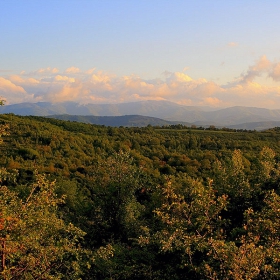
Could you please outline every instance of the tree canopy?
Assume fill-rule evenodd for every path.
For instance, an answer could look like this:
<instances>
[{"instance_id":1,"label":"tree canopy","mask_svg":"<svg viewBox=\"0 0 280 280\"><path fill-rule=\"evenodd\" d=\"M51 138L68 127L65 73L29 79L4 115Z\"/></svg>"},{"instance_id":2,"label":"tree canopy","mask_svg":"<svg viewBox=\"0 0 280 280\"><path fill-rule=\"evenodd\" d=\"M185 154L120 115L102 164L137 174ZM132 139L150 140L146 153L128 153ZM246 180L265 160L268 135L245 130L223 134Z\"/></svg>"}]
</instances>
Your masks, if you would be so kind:
<instances>
[{"instance_id":1,"label":"tree canopy","mask_svg":"<svg viewBox=\"0 0 280 280\"><path fill-rule=\"evenodd\" d=\"M22 117L9 114L0 116L0 134L2 142L0 146L0 273L2 279L229 279L280 279L279 220L280 144L280 133L277 128L262 132L250 131L241 131L213 128L205 130L200 128L177 126L172 127L116 128L64 121L40 117Z\"/></svg>"}]
</instances>

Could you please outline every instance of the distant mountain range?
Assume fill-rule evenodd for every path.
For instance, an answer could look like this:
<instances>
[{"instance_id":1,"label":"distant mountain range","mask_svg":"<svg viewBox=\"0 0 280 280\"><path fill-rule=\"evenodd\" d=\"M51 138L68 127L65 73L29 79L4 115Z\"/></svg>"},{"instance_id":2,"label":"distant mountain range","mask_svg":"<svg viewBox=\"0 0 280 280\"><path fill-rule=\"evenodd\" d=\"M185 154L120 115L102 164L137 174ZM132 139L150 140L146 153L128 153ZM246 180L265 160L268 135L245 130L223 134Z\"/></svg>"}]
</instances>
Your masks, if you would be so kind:
<instances>
[{"instance_id":1,"label":"distant mountain range","mask_svg":"<svg viewBox=\"0 0 280 280\"><path fill-rule=\"evenodd\" d=\"M0 113L12 113L20 115L51 116L62 119L66 119L113 126L142 126L150 124L153 125L164 125L181 123L187 125L207 126L212 125L219 127L224 127L261 130L277 126L280 126L280 110L272 110L261 108L239 106L215 110L215 109L208 107L185 106L166 101L142 101L116 104L90 104L82 105L74 102L52 103L47 102L31 103L25 103L6 105L0 108ZM119 117L117 118L109 118L111 117Z\"/></svg>"}]
</instances>

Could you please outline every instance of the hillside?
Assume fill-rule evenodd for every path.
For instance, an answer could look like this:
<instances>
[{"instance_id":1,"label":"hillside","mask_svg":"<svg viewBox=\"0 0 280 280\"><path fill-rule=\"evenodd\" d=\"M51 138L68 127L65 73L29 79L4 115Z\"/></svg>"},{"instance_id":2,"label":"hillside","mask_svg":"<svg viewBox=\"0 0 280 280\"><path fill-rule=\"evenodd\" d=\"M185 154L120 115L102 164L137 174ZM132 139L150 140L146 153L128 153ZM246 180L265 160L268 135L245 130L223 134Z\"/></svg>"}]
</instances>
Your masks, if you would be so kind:
<instances>
[{"instance_id":1,"label":"hillside","mask_svg":"<svg viewBox=\"0 0 280 280\"><path fill-rule=\"evenodd\" d=\"M248 270L258 277L270 279L279 274L279 204L280 198L279 181L280 129L261 132L191 128L176 125L169 127L110 127L35 116L18 116L10 114L0 116L2 139L0 163L1 167L0 181L1 209L2 232L9 232L4 238L11 238L12 242L6 242L6 268L13 274L28 266L32 275L40 276L37 267L47 266L56 270L47 271L52 275L64 274L66 279L73 279L73 274L65 274L69 267L78 269L82 279L182 279L207 279L214 273L221 280L226 275L236 275L235 279L241 279L248 275ZM47 263L41 262L39 258L46 259L58 254L60 259ZM79 239L69 238L69 232L78 233ZM3 125L9 125L6 129L9 134L5 135ZM54 219L50 220L48 214L50 210ZM24 210L32 205L31 212ZM38 173L47 175L38 177ZM50 194L50 188L56 192Z\"/></svg>"},{"instance_id":2,"label":"hillside","mask_svg":"<svg viewBox=\"0 0 280 280\"><path fill-rule=\"evenodd\" d=\"M92 124L109 126L116 127L124 126L125 127L144 127L150 125L155 126L159 126L174 125L179 123L177 122L167 121L162 119L156 118L137 115L115 116L94 116L72 115L51 115L47 117L63 120L66 120L87 123ZM191 124L182 122L184 125L191 126Z\"/></svg>"}]
</instances>

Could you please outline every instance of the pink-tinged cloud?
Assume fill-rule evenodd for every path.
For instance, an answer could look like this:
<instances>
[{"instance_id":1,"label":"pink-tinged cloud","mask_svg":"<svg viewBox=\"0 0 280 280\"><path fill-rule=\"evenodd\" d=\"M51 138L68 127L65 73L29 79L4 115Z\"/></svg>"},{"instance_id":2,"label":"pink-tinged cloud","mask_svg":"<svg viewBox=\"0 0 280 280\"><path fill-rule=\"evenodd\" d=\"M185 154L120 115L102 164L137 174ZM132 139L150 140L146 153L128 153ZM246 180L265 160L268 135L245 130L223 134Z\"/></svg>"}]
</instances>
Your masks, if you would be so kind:
<instances>
[{"instance_id":1,"label":"pink-tinged cloud","mask_svg":"<svg viewBox=\"0 0 280 280\"><path fill-rule=\"evenodd\" d=\"M197 85L193 90L193 94L203 96L212 96L218 93L221 93L226 92L220 86L215 83L211 81L204 81L204 82L197 84Z\"/></svg>"},{"instance_id":2,"label":"pink-tinged cloud","mask_svg":"<svg viewBox=\"0 0 280 280\"><path fill-rule=\"evenodd\" d=\"M88 70L85 72L85 74L92 75L96 69L97 68L92 68Z\"/></svg>"},{"instance_id":3,"label":"pink-tinged cloud","mask_svg":"<svg viewBox=\"0 0 280 280\"><path fill-rule=\"evenodd\" d=\"M72 66L61 73L55 68L51 68L41 69L28 74L24 73L7 77L0 77L0 94L7 99L8 103L17 103L25 101L33 102L42 101L60 102L65 101L73 101L81 103L114 103L147 100L167 100L186 105L204 105L218 107L226 107L238 105L244 106L269 107L280 108L279 97L280 99L280 87L276 86L272 87L261 85L254 80L261 75L267 75L268 79L272 79L276 81L280 81L280 63L273 63L263 56L253 65L248 68L246 74L242 75L236 80L225 85L221 85L203 78L194 79L182 72L165 72L162 77L152 80L145 80L138 76L134 75L119 77L115 75L93 69L83 72Z\"/></svg>"},{"instance_id":4,"label":"pink-tinged cloud","mask_svg":"<svg viewBox=\"0 0 280 280\"><path fill-rule=\"evenodd\" d=\"M178 104L186 106L193 106L194 105L192 100L190 99L187 99L177 102Z\"/></svg>"},{"instance_id":5,"label":"pink-tinged cloud","mask_svg":"<svg viewBox=\"0 0 280 280\"><path fill-rule=\"evenodd\" d=\"M33 98L32 94L28 94L25 89L21 86L17 85L11 81L2 77L0 77L0 96L5 99L6 99L8 104L11 103L17 103L32 100Z\"/></svg>"},{"instance_id":6,"label":"pink-tinged cloud","mask_svg":"<svg viewBox=\"0 0 280 280\"><path fill-rule=\"evenodd\" d=\"M76 74L80 72L80 69L76 67L69 67L71 68L67 68L65 71L66 74Z\"/></svg>"},{"instance_id":7,"label":"pink-tinged cloud","mask_svg":"<svg viewBox=\"0 0 280 280\"><path fill-rule=\"evenodd\" d=\"M216 107L222 107L220 106L224 105L222 100L221 100L216 97L208 97L206 98L205 98L201 105L205 105L204 106L206 105Z\"/></svg>"},{"instance_id":8,"label":"pink-tinged cloud","mask_svg":"<svg viewBox=\"0 0 280 280\"><path fill-rule=\"evenodd\" d=\"M270 77L275 81L280 81L280 63L276 63L274 64L273 65L273 66L269 74L269 78Z\"/></svg>"},{"instance_id":9,"label":"pink-tinged cloud","mask_svg":"<svg viewBox=\"0 0 280 280\"><path fill-rule=\"evenodd\" d=\"M55 81L62 82L68 82L73 83L75 82L75 78L73 78L66 76L57 75L54 77Z\"/></svg>"},{"instance_id":10,"label":"pink-tinged cloud","mask_svg":"<svg viewBox=\"0 0 280 280\"><path fill-rule=\"evenodd\" d=\"M250 67L249 68L247 72L243 77L243 82L252 82L256 77L260 76L264 73L269 71L271 69L272 65L272 63L268 60L266 56L264 54L256 63L256 64Z\"/></svg>"},{"instance_id":11,"label":"pink-tinged cloud","mask_svg":"<svg viewBox=\"0 0 280 280\"><path fill-rule=\"evenodd\" d=\"M238 45L238 43L234 42L229 42L227 45L227 46L232 47L237 47Z\"/></svg>"},{"instance_id":12,"label":"pink-tinged cloud","mask_svg":"<svg viewBox=\"0 0 280 280\"><path fill-rule=\"evenodd\" d=\"M11 75L13 76L9 76L9 80L14 83L20 86L22 86L30 84L39 84L40 82L40 81L34 78L23 78L22 76L16 75Z\"/></svg>"},{"instance_id":13,"label":"pink-tinged cloud","mask_svg":"<svg viewBox=\"0 0 280 280\"><path fill-rule=\"evenodd\" d=\"M6 79L2 77L0 77L0 89L1 95L2 93L7 94L11 92L20 93L26 93L24 89L20 86L16 85L9 80Z\"/></svg>"},{"instance_id":14,"label":"pink-tinged cloud","mask_svg":"<svg viewBox=\"0 0 280 280\"><path fill-rule=\"evenodd\" d=\"M23 75L30 76L38 76L51 75L59 73L59 69L58 68L54 68L49 67L45 68L41 68L35 71L28 73L25 72L27 71L23 71L19 74Z\"/></svg>"},{"instance_id":15,"label":"pink-tinged cloud","mask_svg":"<svg viewBox=\"0 0 280 280\"><path fill-rule=\"evenodd\" d=\"M51 91L47 93L48 99L49 101L54 102L62 102L66 100L71 101L77 101L80 95L81 94L86 95L83 93L85 93L83 88L81 84L65 84L61 87L53 87Z\"/></svg>"}]
</instances>

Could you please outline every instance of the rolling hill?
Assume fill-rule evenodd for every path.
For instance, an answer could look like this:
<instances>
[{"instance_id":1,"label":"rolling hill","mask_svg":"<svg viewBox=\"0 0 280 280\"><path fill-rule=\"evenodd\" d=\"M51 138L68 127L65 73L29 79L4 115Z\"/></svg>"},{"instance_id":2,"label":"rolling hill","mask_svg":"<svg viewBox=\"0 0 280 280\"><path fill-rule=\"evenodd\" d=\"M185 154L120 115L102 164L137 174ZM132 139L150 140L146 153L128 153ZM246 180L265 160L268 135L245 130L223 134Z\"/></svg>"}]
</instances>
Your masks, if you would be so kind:
<instances>
[{"instance_id":1,"label":"rolling hill","mask_svg":"<svg viewBox=\"0 0 280 280\"><path fill-rule=\"evenodd\" d=\"M144 116L136 115L113 116L94 116L86 115L88 116L75 115L71 115L66 114L62 115L52 115L48 117L64 120L87 123L92 124L109 126L116 127L121 127L119 126L128 127L145 127L149 125L156 126L162 126L176 124L181 123L187 126L191 126L191 124L187 123L167 121L162 119Z\"/></svg>"},{"instance_id":2,"label":"rolling hill","mask_svg":"<svg viewBox=\"0 0 280 280\"><path fill-rule=\"evenodd\" d=\"M142 101L116 104L80 104L72 102L52 103L47 102L31 103L24 103L7 105L0 108L0 113L12 113L20 115L51 116L55 116L56 118L69 119L66 115L76 115L70 119L78 121L88 122L113 126L119 125L128 126L142 126L146 124L157 125L165 125L177 123L187 124L192 124L202 126L214 125L218 127L230 127L246 129L265 129L280 122L280 110L272 110L263 108L247 107L239 106L220 109L215 109L208 107L185 106L166 101ZM109 117L119 117L115 119ZM57 115L64 115L60 117Z\"/></svg>"}]
</instances>

